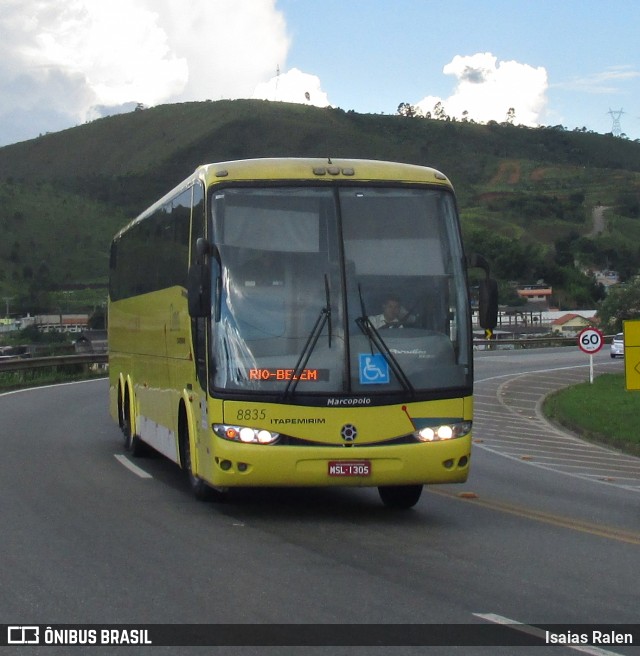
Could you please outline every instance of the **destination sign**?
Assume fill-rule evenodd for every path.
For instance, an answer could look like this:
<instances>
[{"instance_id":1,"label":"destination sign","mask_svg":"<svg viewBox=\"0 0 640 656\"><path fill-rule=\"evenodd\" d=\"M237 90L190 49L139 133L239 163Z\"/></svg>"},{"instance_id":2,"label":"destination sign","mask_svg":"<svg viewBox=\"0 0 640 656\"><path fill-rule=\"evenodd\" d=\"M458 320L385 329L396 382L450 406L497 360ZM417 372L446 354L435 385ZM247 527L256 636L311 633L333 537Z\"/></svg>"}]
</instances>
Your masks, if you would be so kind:
<instances>
[{"instance_id":1,"label":"destination sign","mask_svg":"<svg viewBox=\"0 0 640 656\"><path fill-rule=\"evenodd\" d=\"M322 369L310 368L301 370L296 376L294 368L253 368L249 370L249 380L260 381L270 381L274 380L281 381L295 380L315 382L320 381L329 381L329 369Z\"/></svg>"}]
</instances>

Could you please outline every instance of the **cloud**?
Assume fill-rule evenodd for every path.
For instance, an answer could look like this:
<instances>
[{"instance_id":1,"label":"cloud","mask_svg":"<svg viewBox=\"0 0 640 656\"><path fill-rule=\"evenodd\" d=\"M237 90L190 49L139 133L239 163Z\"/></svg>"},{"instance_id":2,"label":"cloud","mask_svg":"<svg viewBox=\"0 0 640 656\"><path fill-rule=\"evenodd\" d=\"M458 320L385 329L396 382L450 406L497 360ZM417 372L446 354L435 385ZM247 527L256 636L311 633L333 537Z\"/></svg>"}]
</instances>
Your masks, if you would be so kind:
<instances>
[{"instance_id":1,"label":"cloud","mask_svg":"<svg viewBox=\"0 0 640 656\"><path fill-rule=\"evenodd\" d=\"M276 0L108 0L0 0L0 145L35 136L39 133L71 126L104 115L109 107L114 112L137 103L148 105L177 101L251 97L258 85L273 76L278 66L285 63L290 43L283 14L276 9ZM319 84L309 87L311 94L319 93Z\"/></svg>"},{"instance_id":2,"label":"cloud","mask_svg":"<svg viewBox=\"0 0 640 656\"><path fill-rule=\"evenodd\" d=\"M443 74L452 75L458 80L452 96L444 99L428 95L416 104L424 113L432 112L436 102L441 102L447 115L460 119L465 116L479 122L486 122L492 120L501 121L505 119L510 108L515 109L515 123L532 126L538 125L547 103L546 93L548 88L547 71L542 67L537 68L514 61L498 61L496 57L490 53L477 53L471 56L456 55L451 62L444 66Z\"/></svg>"},{"instance_id":3,"label":"cloud","mask_svg":"<svg viewBox=\"0 0 640 656\"><path fill-rule=\"evenodd\" d=\"M630 66L620 66L618 67L611 67L603 71L579 78L575 78L567 82L563 82L553 85L556 88L567 90L577 91L592 94L606 94L610 95L622 93L621 84L640 77L640 72Z\"/></svg>"},{"instance_id":4,"label":"cloud","mask_svg":"<svg viewBox=\"0 0 640 656\"><path fill-rule=\"evenodd\" d=\"M144 0L148 7L156 9L162 18L172 50L188 62L189 76L184 88L178 96L179 100L194 100L251 97L256 86L275 74L278 66L285 64L291 43L283 13L277 10L275 0L191 0L187 3L180 0Z\"/></svg>"},{"instance_id":5,"label":"cloud","mask_svg":"<svg viewBox=\"0 0 640 656\"><path fill-rule=\"evenodd\" d=\"M3 44L2 70L3 86L17 84L21 87L20 95L7 97L0 106L5 110L8 103L28 110L47 101L57 108L66 107L69 114L83 120L89 112L92 104L117 104L135 100L150 104L181 91L187 83L188 71L186 61L170 50L166 33L160 25L158 15L138 3L116 0L104 3L93 0L79 1L56 0L15 2L4 0L0 29L0 39Z\"/></svg>"},{"instance_id":6,"label":"cloud","mask_svg":"<svg viewBox=\"0 0 640 656\"><path fill-rule=\"evenodd\" d=\"M254 91L253 98L285 102L299 103L325 107L329 105L327 94L322 90L320 81L317 76L305 73L294 68L281 75L276 75L266 82L259 84Z\"/></svg>"}]
</instances>

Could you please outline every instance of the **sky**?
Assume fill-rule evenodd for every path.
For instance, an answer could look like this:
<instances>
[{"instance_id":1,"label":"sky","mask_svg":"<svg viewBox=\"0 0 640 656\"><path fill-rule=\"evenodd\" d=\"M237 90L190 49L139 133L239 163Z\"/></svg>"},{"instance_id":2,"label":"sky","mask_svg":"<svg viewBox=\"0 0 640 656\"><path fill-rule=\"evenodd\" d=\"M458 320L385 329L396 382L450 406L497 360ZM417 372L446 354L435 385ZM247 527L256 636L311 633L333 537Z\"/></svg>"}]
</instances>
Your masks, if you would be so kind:
<instances>
[{"instance_id":1,"label":"sky","mask_svg":"<svg viewBox=\"0 0 640 656\"><path fill-rule=\"evenodd\" d=\"M72 127L108 115L166 103L243 98L254 98L342 108L360 113L395 114L401 102L433 114L437 102L451 118L503 122L512 108L514 124L553 126L607 133L618 128L630 139L640 139L640 1L619 0L613 3L587 0L226 0L0 0L0 146Z\"/></svg>"}]
</instances>

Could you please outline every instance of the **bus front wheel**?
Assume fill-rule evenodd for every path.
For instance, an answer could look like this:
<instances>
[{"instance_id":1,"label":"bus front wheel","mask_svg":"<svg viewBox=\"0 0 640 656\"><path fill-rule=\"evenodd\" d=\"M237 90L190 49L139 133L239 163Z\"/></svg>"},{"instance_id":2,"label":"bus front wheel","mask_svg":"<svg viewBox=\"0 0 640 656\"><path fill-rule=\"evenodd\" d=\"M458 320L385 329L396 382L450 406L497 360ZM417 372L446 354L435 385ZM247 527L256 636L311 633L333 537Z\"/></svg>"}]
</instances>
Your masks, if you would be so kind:
<instances>
[{"instance_id":1,"label":"bus front wheel","mask_svg":"<svg viewBox=\"0 0 640 656\"><path fill-rule=\"evenodd\" d=\"M190 488L195 497L199 500L206 501L211 498L211 488L193 472L193 464L189 436L187 433L183 440L183 467Z\"/></svg>"},{"instance_id":2,"label":"bus front wheel","mask_svg":"<svg viewBox=\"0 0 640 656\"><path fill-rule=\"evenodd\" d=\"M180 447L181 465L184 471L190 490L197 499L203 501L222 501L225 497L224 493L211 487L193 472L193 463L187 419L183 409L180 414Z\"/></svg>"},{"instance_id":3,"label":"bus front wheel","mask_svg":"<svg viewBox=\"0 0 640 656\"><path fill-rule=\"evenodd\" d=\"M393 508L404 509L408 509L414 506L419 500L423 489L423 485L407 485L403 486L382 486L378 487L380 497L385 506Z\"/></svg>"}]
</instances>

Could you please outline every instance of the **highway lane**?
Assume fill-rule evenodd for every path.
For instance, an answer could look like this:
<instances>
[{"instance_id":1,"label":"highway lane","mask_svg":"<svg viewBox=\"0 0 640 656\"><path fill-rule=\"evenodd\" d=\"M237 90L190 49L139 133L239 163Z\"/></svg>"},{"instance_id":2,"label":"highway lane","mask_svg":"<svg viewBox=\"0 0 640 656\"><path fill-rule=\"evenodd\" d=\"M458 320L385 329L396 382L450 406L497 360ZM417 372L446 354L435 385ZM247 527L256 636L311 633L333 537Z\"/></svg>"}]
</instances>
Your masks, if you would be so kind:
<instances>
[{"instance_id":1,"label":"highway lane","mask_svg":"<svg viewBox=\"0 0 640 656\"><path fill-rule=\"evenodd\" d=\"M122 465L121 437L106 411L106 381L47 388L0 396L3 452L0 468L2 505L0 617L4 623L275 623L464 623L484 621L477 614L491 614L527 623L629 623L638 621L637 609L640 497L631 489L573 475L516 457L492 442L495 422L488 413L504 407L497 394L500 385L531 369L584 366L586 355L556 353L482 353L477 358L478 421L471 479L463 486L433 487L413 511L398 513L382 507L374 490L246 490L225 504L201 504L190 497L177 467L157 456L134 461L150 476L144 479ZM214 653L302 653L295 649L221 648ZM464 653L514 654L514 648L464 648ZM425 653L423 648L395 648L390 653ZM346 648L332 648L331 653L378 653ZM600 357L601 368L621 367ZM184 653L198 652L172 648L155 652ZM632 653L628 648L615 646L610 653ZM525 647L517 653L539 653ZM555 653L575 653L558 647ZM457 649L437 653L463 653Z\"/></svg>"},{"instance_id":2,"label":"highway lane","mask_svg":"<svg viewBox=\"0 0 640 656\"><path fill-rule=\"evenodd\" d=\"M579 439L568 431L548 423L543 417L540 406L545 394L559 387L589 381L588 358L574 347L530 352L513 352L502 356L496 353L487 357L476 357L475 416L474 427L475 451L484 450L511 460L511 467L531 466L542 476L545 470L573 479L571 489L589 490L580 496L574 494L553 499L549 506L588 520L597 512L598 504L579 502L583 498L599 494L598 487L619 488L621 501L598 518L623 528L630 523L625 506L636 503L640 490L640 460ZM616 372L623 373L624 367L622 360L611 360L606 350L594 356L594 373ZM531 503L535 497L522 495L522 488L518 487L507 492L516 500ZM477 480L488 482L496 477L482 477ZM638 528L635 519L630 528ZM591 484L582 486L580 480Z\"/></svg>"}]
</instances>

